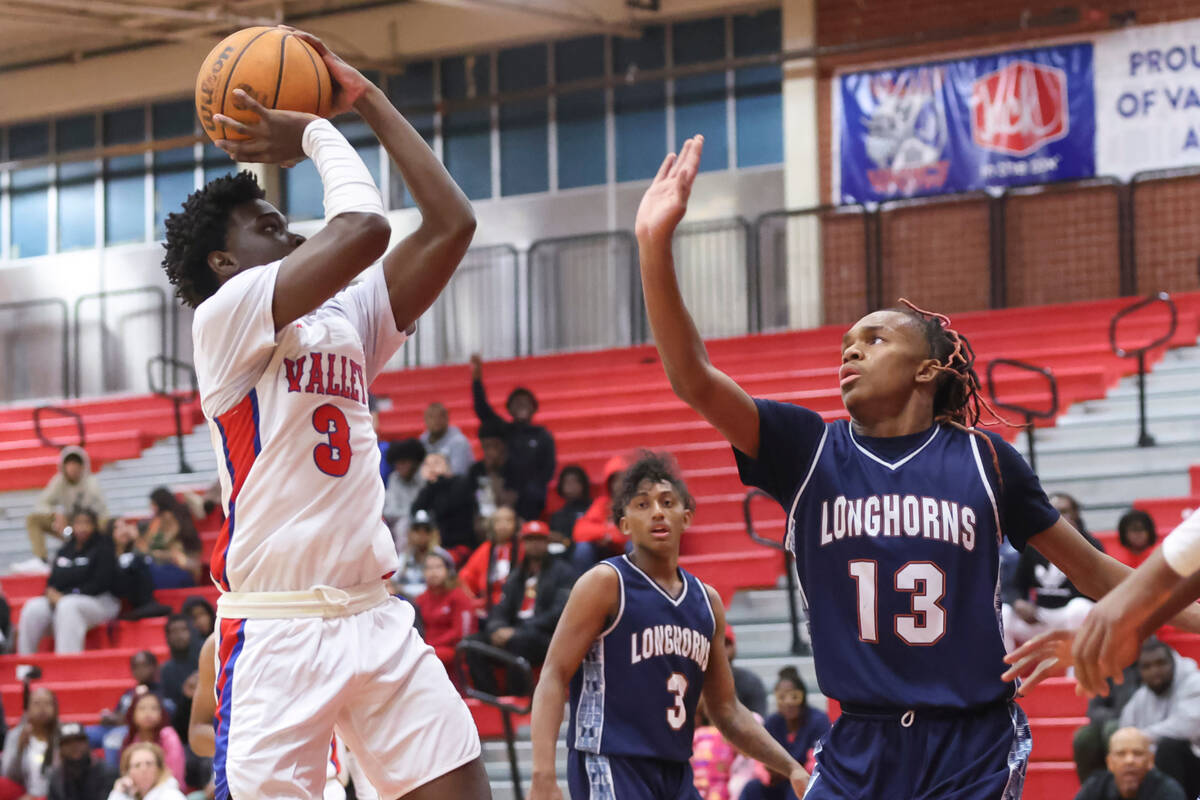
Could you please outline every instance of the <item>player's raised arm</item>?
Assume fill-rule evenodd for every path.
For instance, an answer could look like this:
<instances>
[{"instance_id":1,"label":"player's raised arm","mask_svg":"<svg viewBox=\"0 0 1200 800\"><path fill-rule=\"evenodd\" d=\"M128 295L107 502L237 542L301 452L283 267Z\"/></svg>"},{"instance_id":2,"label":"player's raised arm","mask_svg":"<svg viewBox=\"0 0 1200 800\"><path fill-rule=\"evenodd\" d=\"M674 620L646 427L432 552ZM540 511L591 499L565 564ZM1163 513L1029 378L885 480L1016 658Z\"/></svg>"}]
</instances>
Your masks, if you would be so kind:
<instances>
[{"instance_id":1,"label":"player's raised arm","mask_svg":"<svg viewBox=\"0 0 1200 800\"><path fill-rule=\"evenodd\" d=\"M734 447L753 458L759 454L759 414L753 399L727 375L712 365L700 335L683 301L676 278L672 248L672 236L686 211L691 189L698 170L704 138L697 135L686 142L677 157L672 153L667 156L640 204L635 227L638 241L643 290L649 320L656 346L673 390L681 399L712 423Z\"/></svg>"},{"instance_id":2,"label":"player's raised arm","mask_svg":"<svg viewBox=\"0 0 1200 800\"><path fill-rule=\"evenodd\" d=\"M216 633L206 639L199 654L198 679L190 714L188 733L188 745L197 756L212 757L215 751L215 732L213 721L216 709L215 678L215 659Z\"/></svg>"},{"instance_id":3,"label":"player's raised arm","mask_svg":"<svg viewBox=\"0 0 1200 800\"><path fill-rule=\"evenodd\" d=\"M398 169L421 214L421 222L417 230L402 239L384 258L383 266L393 313L398 329L406 330L429 308L445 286L465 254L474 234L476 222L470 202L420 135L394 107L382 91L331 51L317 37L297 32L321 54L333 78L340 86L355 86L356 96L352 106L370 126Z\"/></svg>"},{"instance_id":4,"label":"player's raised arm","mask_svg":"<svg viewBox=\"0 0 1200 800\"><path fill-rule=\"evenodd\" d=\"M579 667L589 648L617 613L620 597L620 580L615 570L607 565L598 565L587 572L576 582L554 632L534 695L531 723L533 766L530 800L557 800L562 797L557 782L556 757L557 739L562 723L570 680Z\"/></svg>"},{"instance_id":5,"label":"player's raised arm","mask_svg":"<svg viewBox=\"0 0 1200 800\"><path fill-rule=\"evenodd\" d=\"M704 680L703 697L707 714L723 735L737 750L763 764L773 771L788 778L797 796L803 797L809 776L804 769L765 729L749 710L737 699L733 676L725 649L725 614L719 593L706 585L716 624L711 643L711 650Z\"/></svg>"}]
</instances>

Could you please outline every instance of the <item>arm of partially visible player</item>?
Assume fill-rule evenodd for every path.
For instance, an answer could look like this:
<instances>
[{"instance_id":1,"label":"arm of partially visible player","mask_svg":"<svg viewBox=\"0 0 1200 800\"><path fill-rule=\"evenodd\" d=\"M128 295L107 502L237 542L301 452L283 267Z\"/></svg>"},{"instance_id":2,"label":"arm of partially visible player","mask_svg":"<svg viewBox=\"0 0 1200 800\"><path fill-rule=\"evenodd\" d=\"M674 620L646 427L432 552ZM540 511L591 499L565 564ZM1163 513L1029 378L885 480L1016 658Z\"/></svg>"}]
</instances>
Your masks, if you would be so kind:
<instances>
[{"instance_id":1,"label":"arm of partially visible player","mask_svg":"<svg viewBox=\"0 0 1200 800\"><path fill-rule=\"evenodd\" d=\"M775 772L788 777L797 796L803 796L809 776L802 766L770 735L755 717L737 698L732 671L725 650L725 615L721 598L713 588L705 586L716 622L704 682L703 697L707 714L723 735L736 749Z\"/></svg>"},{"instance_id":2,"label":"arm of partially visible player","mask_svg":"<svg viewBox=\"0 0 1200 800\"><path fill-rule=\"evenodd\" d=\"M190 714L188 733L188 745L197 756L210 757L215 753L215 732L213 722L216 709L215 680L215 658L216 636L214 632L206 639L200 652L198 670L199 676Z\"/></svg>"},{"instance_id":3,"label":"arm of partially visible player","mask_svg":"<svg viewBox=\"0 0 1200 800\"><path fill-rule=\"evenodd\" d=\"M684 303L677 281L672 249L674 231L686 212L688 199L699 165L704 138L697 136L687 141L678 156L668 155L640 203L635 227L638 241L643 291L653 337L668 378L676 395L708 420L734 447L754 459L759 455L759 414L752 397L727 375L712 365L695 324Z\"/></svg>"},{"instance_id":4,"label":"arm of partially visible player","mask_svg":"<svg viewBox=\"0 0 1200 800\"><path fill-rule=\"evenodd\" d=\"M558 735L561 727L570 679L578 669L589 648L617 613L620 600L619 578L614 568L598 564L582 576L575 584L552 638L533 699L531 725L533 752L533 769L530 800L551 800L561 797L557 784L556 753Z\"/></svg>"}]
</instances>

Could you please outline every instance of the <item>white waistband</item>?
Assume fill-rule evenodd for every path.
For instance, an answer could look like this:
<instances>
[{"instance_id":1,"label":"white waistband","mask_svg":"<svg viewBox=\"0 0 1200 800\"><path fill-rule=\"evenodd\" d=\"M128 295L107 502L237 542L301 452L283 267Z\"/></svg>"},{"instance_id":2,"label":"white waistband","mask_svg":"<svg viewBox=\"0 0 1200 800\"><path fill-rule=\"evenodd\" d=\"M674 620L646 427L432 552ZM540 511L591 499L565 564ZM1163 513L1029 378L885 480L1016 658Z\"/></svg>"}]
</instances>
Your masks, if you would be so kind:
<instances>
[{"instance_id":1,"label":"white waistband","mask_svg":"<svg viewBox=\"0 0 1200 800\"><path fill-rule=\"evenodd\" d=\"M377 606L388 600L390 595L385 581L374 581L370 583L344 589L327 586L318 586L306 591L272 592L226 592L218 598L218 616L227 619L279 619L317 617L326 618L350 616Z\"/></svg>"}]
</instances>

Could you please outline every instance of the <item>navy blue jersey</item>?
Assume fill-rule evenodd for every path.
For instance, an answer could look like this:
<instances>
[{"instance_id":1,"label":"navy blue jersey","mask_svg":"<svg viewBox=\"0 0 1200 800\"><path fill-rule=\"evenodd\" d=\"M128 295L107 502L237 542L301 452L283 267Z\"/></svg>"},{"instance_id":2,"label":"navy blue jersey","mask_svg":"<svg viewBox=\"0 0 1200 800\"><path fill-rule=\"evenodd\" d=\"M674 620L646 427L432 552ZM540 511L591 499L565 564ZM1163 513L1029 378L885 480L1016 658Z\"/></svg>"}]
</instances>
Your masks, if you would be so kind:
<instances>
[{"instance_id":1,"label":"navy blue jersey","mask_svg":"<svg viewBox=\"0 0 1200 800\"><path fill-rule=\"evenodd\" d=\"M616 618L591 646L570 684L570 724L566 741L573 750L596 754L645 757L678 762L688 762L692 753L694 717L710 655L716 620L705 587L696 577L680 569L683 585L678 597L672 598L625 555L600 562L617 571L620 585L620 600Z\"/></svg>"},{"instance_id":2,"label":"navy blue jersey","mask_svg":"<svg viewBox=\"0 0 1200 800\"><path fill-rule=\"evenodd\" d=\"M947 425L936 425L921 433L884 440L856 436L847 420L824 424L815 413L793 405L757 400L760 417L760 451L756 460L735 451L742 481L771 493L788 513L788 533L807 609L817 675L823 693L844 703L869 706L966 708L1011 698L1015 687L999 679L1005 668L999 593L999 545L1004 535L1020 550L1028 538L1050 527L1059 518L1030 469L1011 446L992 433L975 434ZM988 441L994 446L1000 469L997 473Z\"/></svg>"}]
</instances>

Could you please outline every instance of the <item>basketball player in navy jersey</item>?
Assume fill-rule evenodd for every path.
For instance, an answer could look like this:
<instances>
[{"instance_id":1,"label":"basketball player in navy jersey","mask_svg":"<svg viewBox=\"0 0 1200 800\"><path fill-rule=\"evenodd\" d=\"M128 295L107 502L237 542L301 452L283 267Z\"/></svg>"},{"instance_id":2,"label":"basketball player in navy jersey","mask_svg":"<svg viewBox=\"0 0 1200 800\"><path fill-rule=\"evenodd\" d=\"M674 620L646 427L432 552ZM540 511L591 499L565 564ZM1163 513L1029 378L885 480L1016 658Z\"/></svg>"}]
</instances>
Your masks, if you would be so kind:
<instances>
[{"instance_id":1,"label":"basketball player in navy jersey","mask_svg":"<svg viewBox=\"0 0 1200 800\"><path fill-rule=\"evenodd\" d=\"M633 543L632 553L602 561L577 581L554 634L534 697L532 724L534 771L530 800L557 800L561 797L556 780L555 753L569 683L570 710L568 779L572 800L698 800L690 766L696 705L703 696L707 714L735 747L788 778L797 795L803 794L808 775L736 698L731 670L724 652L724 611L718 594L678 566L680 538L692 518L695 503L665 455L645 453L625 471L612 503L615 522Z\"/></svg>"},{"instance_id":2,"label":"basketball player in navy jersey","mask_svg":"<svg viewBox=\"0 0 1200 800\"><path fill-rule=\"evenodd\" d=\"M808 614L818 679L823 693L841 702L843 714L820 747L806 799L883 798L934 800L989 800L1019 797L1031 744L1027 720L1012 700L1013 686L1000 678L1004 671L998 578L999 544L1005 535L1018 549L1032 543L1084 593L1098 599L1130 570L1094 548L1052 508L1028 464L999 436L974 429L983 405L970 346L942 317L909 307L875 312L858 321L843 337L839 383L851 420L826 424L817 413L792 404L753 398L712 364L682 299L674 271L670 238L685 212L704 141L696 136L667 158L641 203L636 223L645 301L657 348L675 393L712 423L732 445L742 481L770 493L788 513L788 544L794 554ZM1200 630L1194 609L1180 619L1191 630Z\"/></svg>"}]
</instances>

